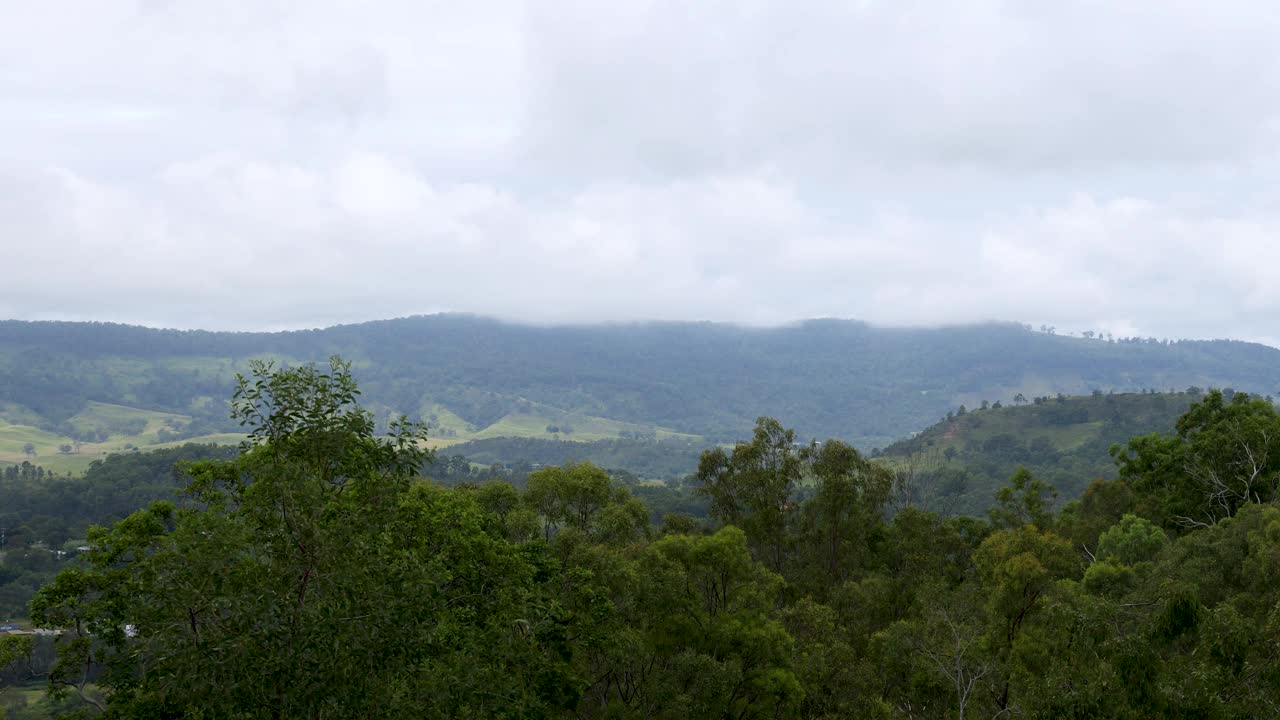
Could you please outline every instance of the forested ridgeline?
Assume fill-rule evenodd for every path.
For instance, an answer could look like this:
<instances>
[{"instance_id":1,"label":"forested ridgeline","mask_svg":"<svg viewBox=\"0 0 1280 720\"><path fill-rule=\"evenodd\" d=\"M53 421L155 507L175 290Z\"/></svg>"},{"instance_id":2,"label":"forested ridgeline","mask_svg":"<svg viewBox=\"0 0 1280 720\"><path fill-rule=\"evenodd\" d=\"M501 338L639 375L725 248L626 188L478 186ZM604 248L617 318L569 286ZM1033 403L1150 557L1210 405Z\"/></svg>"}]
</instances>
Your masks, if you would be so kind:
<instances>
[{"instance_id":1,"label":"forested ridgeline","mask_svg":"<svg viewBox=\"0 0 1280 720\"><path fill-rule=\"evenodd\" d=\"M68 422L91 401L182 415L182 438L236 428L227 425L225 399L249 358L270 357L291 362L322 361L334 352L354 360L367 405L382 421L397 414L438 419L437 437L479 434L496 425L485 437L538 432L567 423L578 431L565 439L606 439L639 433L682 433L720 442L743 436L759 415L789 418L803 438L842 437L861 447L882 446L923 427L963 403L975 408L982 400L1008 402L1016 395L1086 394L1092 390L1136 391L1141 388L1229 387L1264 394L1280 389L1280 351L1257 344L1226 341L1158 341L1152 338L1064 337L1010 323L923 329L879 328L855 321L821 320L767 330L708 323L666 323L563 327L531 327L460 315L435 315L295 332L247 333L159 330L101 323L40 323L0 321L0 400L0 416L67 434L85 429Z\"/></svg>"},{"instance_id":2,"label":"forested ridgeline","mask_svg":"<svg viewBox=\"0 0 1280 720\"><path fill-rule=\"evenodd\" d=\"M902 476L838 441L804 445L777 422L762 418L749 442L703 453L695 478L713 516L708 526L674 512L657 522L631 490L591 464L537 469L521 489L506 481L466 482L448 489L416 478L424 457L421 426L403 422L380 437L371 418L355 408L350 371L338 363L325 372L306 366L248 379L238 391L234 410L254 430L246 452L234 458L185 463L189 502L158 502L88 536L88 549L40 591L30 607L34 624L61 631L49 687L91 712L123 717L993 718L1261 718L1280 712L1280 446L1280 417L1264 399L1210 392L1188 409L1172 434L1136 437L1117 453L1119 478L1092 483L1082 496L1057 510L1048 487L1027 470L1016 473L987 519L941 516L918 508ZM20 665L32 638L0 635L0 650Z\"/></svg>"}]
</instances>

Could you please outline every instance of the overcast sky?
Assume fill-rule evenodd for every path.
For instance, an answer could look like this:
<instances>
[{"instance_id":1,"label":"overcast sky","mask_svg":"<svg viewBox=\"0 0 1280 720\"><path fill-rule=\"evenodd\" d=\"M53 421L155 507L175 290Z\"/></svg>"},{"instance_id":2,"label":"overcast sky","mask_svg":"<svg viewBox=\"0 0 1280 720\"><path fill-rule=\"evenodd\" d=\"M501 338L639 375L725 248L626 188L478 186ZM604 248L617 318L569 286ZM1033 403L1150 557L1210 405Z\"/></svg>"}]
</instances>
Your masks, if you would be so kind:
<instances>
[{"instance_id":1,"label":"overcast sky","mask_svg":"<svg viewBox=\"0 0 1280 720\"><path fill-rule=\"evenodd\" d=\"M768 324L813 317L849 317L885 324L938 324L996 319L1166 337L1280 338L1280 10L1272 0L986 1L496 1L0 0L0 318L105 320L184 328L261 329L308 327L452 309L534 322L702 319Z\"/></svg>"}]
</instances>

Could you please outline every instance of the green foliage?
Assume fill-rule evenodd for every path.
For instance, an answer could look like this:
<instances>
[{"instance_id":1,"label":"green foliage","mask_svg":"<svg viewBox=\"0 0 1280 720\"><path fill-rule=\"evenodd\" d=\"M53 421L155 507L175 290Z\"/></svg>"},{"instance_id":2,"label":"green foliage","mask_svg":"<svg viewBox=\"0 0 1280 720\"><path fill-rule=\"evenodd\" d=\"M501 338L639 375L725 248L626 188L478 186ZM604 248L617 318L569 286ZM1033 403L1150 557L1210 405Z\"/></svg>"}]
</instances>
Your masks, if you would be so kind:
<instances>
[{"instance_id":1,"label":"green foliage","mask_svg":"<svg viewBox=\"0 0 1280 720\"><path fill-rule=\"evenodd\" d=\"M473 440L449 446L446 452L450 455L463 456L470 461L485 465L499 464L514 469L520 468L527 474L534 466L569 465L581 462L590 462L600 467L623 469L640 477L671 482L677 481L695 471L700 454L708 443L684 438L654 439L635 439L623 438L585 442L518 437L502 437Z\"/></svg>"},{"instance_id":2,"label":"green foliage","mask_svg":"<svg viewBox=\"0 0 1280 720\"><path fill-rule=\"evenodd\" d=\"M33 636L9 635L0 635L0 672L7 670L18 664L32 655L35 645ZM0 698L6 689L4 678L0 675ZM4 717L1 712L0 717Z\"/></svg>"},{"instance_id":3,"label":"green foliage","mask_svg":"<svg viewBox=\"0 0 1280 720\"><path fill-rule=\"evenodd\" d=\"M1181 500L1174 466L1135 452L1130 461L1167 474L1098 482L1055 515L1049 487L1028 469L1015 473L989 520L942 516L913 503L887 513L904 479L842 442L798 444L791 429L761 417L751 440L703 454L696 482L712 507L712 521L666 512L659 527L636 493L643 485L586 462L539 468L521 482L475 476L466 461L451 462L452 488L428 483L423 428L405 420L381 423L359 407L350 367L336 360L328 368L259 366L239 383L232 407L250 432L241 454L183 464L186 495L157 502L87 533L88 552L62 562L30 606L32 621L62 634L36 642L0 638L0 662L19 658L48 667L51 697L39 711L126 717L472 717L621 719L731 718L1271 718L1280 704L1280 504L1260 492L1213 522L1165 533L1171 519L1158 513ZM1259 430L1260 408L1219 406L1210 394L1209 412L1192 412L1172 452L1237 469L1240 454L1211 445ZM133 479L143 455L96 465ZM41 642L57 646L56 659L40 659ZM5 550L0 580L16 555Z\"/></svg>"},{"instance_id":4,"label":"green foliage","mask_svg":"<svg viewBox=\"0 0 1280 720\"><path fill-rule=\"evenodd\" d=\"M798 701L804 691L787 665L793 641L781 624L767 617L783 581L753 560L743 531L730 527L709 536L668 535L656 541L641 560L642 573L648 580L641 602L650 609L650 641L659 652L667 653L673 675L666 679L666 692L675 691L666 714L694 718L744 717L776 717Z\"/></svg>"},{"instance_id":5,"label":"green foliage","mask_svg":"<svg viewBox=\"0 0 1280 720\"><path fill-rule=\"evenodd\" d=\"M940 512L985 515L994 492L1022 467L1069 498L1081 495L1095 479L1115 479L1118 475L1111 448L1138 436L1173 431L1178 418L1199 396L1188 393L1119 393L1099 396L1071 397L1045 402L980 411L939 422L910 439L894 443L879 453L880 460L896 469L912 472L921 499Z\"/></svg>"},{"instance_id":6,"label":"green foliage","mask_svg":"<svg viewBox=\"0 0 1280 720\"><path fill-rule=\"evenodd\" d=\"M573 466L544 468L530 475L524 499L525 505L542 518L545 538L549 541L557 529L563 526L595 540L623 544L631 542L643 536L648 526L648 513L646 508L623 488L613 488L609 475L589 462Z\"/></svg>"},{"instance_id":7,"label":"green foliage","mask_svg":"<svg viewBox=\"0 0 1280 720\"><path fill-rule=\"evenodd\" d=\"M781 570L786 549L787 528L797 508L793 502L793 494L801 478L802 460L796 448L794 431L786 429L775 419L762 417L758 419L751 443L740 442L728 453L718 447L705 452L699 462L697 477L700 492L709 498L713 517L725 524L736 525L744 529L753 548L767 556L770 568Z\"/></svg>"},{"instance_id":8,"label":"green foliage","mask_svg":"<svg viewBox=\"0 0 1280 720\"><path fill-rule=\"evenodd\" d=\"M1025 467L1019 467L1010 480L1009 485L1002 488L996 494L997 506L990 511L992 525L999 527L1019 527L1026 524L1031 524L1044 528L1052 527L1053 521L1051 504L1057 495L1056 490L1036 477Z\"/></svg>"},{"instance_id":9,"label":"green foliage","mask_svg":"<svg viewBox=\"0 0 1280 720\"><path fill-rule=\"evenodd\" d=\"M1120 522L1101 534L1098 545L1098 559L1111 560L1124 565L1133 565L1141 562L1154 560L1156 555L1166 542L1165 532L1149 521L1131 514L1126 514L1121 518Z\"/></svg>"},{"instance_id":10,"label":"green foliage","mask_svg":"<svg viewBox=\"0 0 1280 720\"><path fill-rule=\"evenodd\" d=\"M1131 567L1108 560L1104 560L1089 565L1083 577L1083 585L1088 591L1097 595L1112 597L1123 597L1131 590L1135 582L1135 572Z\"/></svg>"},{"instance_id":11,"label":"green foliage","mask_svg":"<svg viewBox=\"0 0 1280 720\"><path fill-rule=\"evenodd\" d=\"M865 551L875 532L882 524L882 513L889 496L893 481L893 474L882 466L867 461L853 447L838 441L829 441L801 453L806 465L806 478L813 486L812 498L804 504L797 533L801 547L812 548L813 552L801 554L797 562L809 565L808 577L820 578L821 585L812 590L824 594L849 579L860 566L865 567L867 560Z\"/></svg>"},{"instance_id":12,"label":"green foliage","mask_svg":"<svg viewBox=\"0 0 1280 720\"><path fill-rule=\"evenodd\" d=\"M1098 539L1104 531L1121 520L1124 515L1132 512L1136 504L1136 498L1132 489L1123 480L1099 481L1092 482L1081 497L1068 503L1059 515L1056 522L1056 531L1062 536L1070 540L1074 546L1088 552L1097 546Z\"/></svg>"},{"instance_id":13,"label":"green foliage","mask_svg":"<svg viewBox=\"0 0 1280 720\"><path fill-rule=\"evenodd\" d=\"M145 453L116 454L92 462L83 477L57 476L29 463L0 470L0 537L0 619L26 616L26 607L37 588L49 581L64 564L74 561L91 525L116 521L155 500L182 500L177 493L181 484L174 470L177 463L203 458L232 458L235 454L234 448L206 445L188 445Z\"/></svg>"},{"instance_id":14,"label":"green foliage","mask_svg":"<svg viewBox=\"0 0 1280 720\"><path fill-rule=\"evenodd\" d=\"M1212 391L1188 410L1177 422L1176 433L1171 435L1148 435L1131 440L1126 448L1115 450L1121 476L1137 491L1148 496L1152 504L1144 511L1163 518L1168 526L1184 528L1208 526L1232 515L1246 504L1267 502L1276 498L1280 474L1280 414L1270 402L1237 392L1228 399L1222 391Z\"/></svg>"},{"instance_id":15,"label":"green foliage","mask_svg":"<svg viewBox=\"0 0 1280 720\"><path fill-rule=\"evenodd\" d=\"M986 538L974 554L973 561L988 591L987 607L1004 626L1004 643L1011 646L1017 638L1022 626L1040 606L1043 596L1052 591L1057 580L1077 576L1079 561L1076 554L1065 540L1033 525L1025 525L1017 528L999 531Z\"/></svg>"},{"instance_id":16,"label":"green foliage","mask_svg":"<svg viewBox=\"0 0 1280 720\"><path fill-rule=\"evenodd\" d=\"M159 502L106 529L91 532L87 566L67 568L32 601L33 622L65 630L49 680L53 690L82 692L88 680L83 668L99 665L111 714L228 717L314 715L404 717L513 717L574 700L573 682L555 648L555 605L536 599L530 582L537 569L517 548L487 533L483 513L473 499L411 482L423 459L421 426L397 422L389 438L374 437L372 419L354 405L356 391L347 365L334 361L326 373L308 366L277 372L262 364L252 379L241 378L235 412L251 431L242 456L232 461L194 463L186 467L199 508L181 510Z\"/></svg>"}]
</instances>

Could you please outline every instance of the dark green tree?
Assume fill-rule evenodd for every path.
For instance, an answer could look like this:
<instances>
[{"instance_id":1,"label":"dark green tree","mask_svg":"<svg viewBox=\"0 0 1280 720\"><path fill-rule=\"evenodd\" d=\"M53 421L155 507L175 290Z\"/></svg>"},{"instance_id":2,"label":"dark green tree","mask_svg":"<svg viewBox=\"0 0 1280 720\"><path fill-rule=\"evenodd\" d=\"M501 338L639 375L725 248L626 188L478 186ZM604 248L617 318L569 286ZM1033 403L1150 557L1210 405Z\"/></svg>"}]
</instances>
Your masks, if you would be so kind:
<instances>
[{"instance_id":1,"label":"dark green tree","mask_svg":"<svg viewBox=\"0 0 1280 720\"><path fill-rule=\"evenodd\" d=\"M414 480L418 469L431 456L422 447L425 429L403 419L392 423L389 437L375 436L373 418L356 405L357 390L348 365L334 359L326 371L309 366L277 371L270 365L255 364L253 378L241 378L234 400L234 415L251 430L242 455L229 462L197 462L186 467L197 508L177 509L170 503L158 502L109 528L92 530L86 566L66 568L32 603L32 618L39 626L64 630L49 683L55 695L82 689L88 668L107 695L105 710L109 717L530 717L575 704L577 694L554 598L536 596L537 559L489 531L486 515L470 495L444 491Z\"/></svg>"},{"instance_id":2,"label":"dark green tree","mask_svg":"<svg viewBox=\"0 0 1280 720\"><path fill-rule=\"evenodd\" d=\"M828 590L848 580L853 570L866 561L871 537L883 524L883 508L888 499L894 480L893 473L883 466L869 462L854 448L842 442L832 440L806 449L802 456L806 463L806 476L814 486L813 496L803 504L803 545L814 551L811 566L819 579L815 586Z\"/></svg>"},{"instance_id":3,"label":"dark green tree","mask_svg":"<svg viewBox=\"0 0 1280 720\"><path fill-rule=\"evenodd\" d=\"M803 475L803 462L795 441L794 431L785 428L774 418L761 417L757 421L751 442L740 442L728 454L720 447L704 452L700 459L696 476L699 492L709 498L712 515L724 525L735 525L743 529L754 551L775 572L781 571L785 561L788 530L798 510L794 492Z\"/></svg>"},{"instance_id":4,"label":"dark green tree","mask_svg":"<svg viewBox=\"0 0 1280 720\"><path fill-rule=\"evenodd\" d=\"M1280 416L1272 404L1244 393L1235 393L1228 399L1222 391L1213 390L1196 403L1178 420L1175 435L1150 435L1132 439L1125 448L1112 448L1121 475L1146 503L1145 512L1168 525L1185 528L1206 527L1234 514L1242 505L1267 502L1276 498L1280 474Z\"/></svg>"},{"instance_id":5,"label":"dark green tree","mask_svg":"<svg viewBox=\"0 0 1280 720\"><path fill-rule=\"evenodd\" d=\"M991 523L997 527L1010 528L1030 524L1043 528L1050 528L1054 522L1052 503L1058 497L1055 489L1037 478L1025 467L1019 467L1011 478L1008 484L997 492L997 506L990 511Z\"/></svg>"}]
</instances>

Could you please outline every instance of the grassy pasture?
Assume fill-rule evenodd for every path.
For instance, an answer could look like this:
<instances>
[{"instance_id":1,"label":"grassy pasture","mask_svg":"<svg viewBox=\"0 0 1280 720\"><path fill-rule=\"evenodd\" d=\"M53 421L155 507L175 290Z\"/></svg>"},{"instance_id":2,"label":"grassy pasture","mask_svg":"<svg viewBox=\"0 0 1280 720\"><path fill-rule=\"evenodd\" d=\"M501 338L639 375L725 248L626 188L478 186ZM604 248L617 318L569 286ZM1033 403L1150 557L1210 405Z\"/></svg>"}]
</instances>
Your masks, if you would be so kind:
<instances>
[{"instance_id":1,"label":"grassy pasture","mask_svg":"<svg viewBox=\"0 0 1280 720\"><path fill-rule=\"evenodd\" d=\"M513 413L505 416L493 424L470 435L466 440L505 437L559 438L586 442L619 438L621 432L655 432L660 439L671 438L697 439L696 436L679 433L669 429L635 424L578 414L563 414L556 417L538 413ZM573 429L571 433L549 433L547 427L562 427L567 424Z\"/></svg>"},{"instance_id":2,"label":"grassy pasture","mask_svg":"<svg viewBox=\"0 0 1280 720\"><path fill-rule=\"evenodd\" d=\"M106 429L124 422L141 420L144 424L140 434L111 434L105 441L81 443L72 453L60 453L60 445L76 445L72 438L29 425L0 420L0 465L17 464L28 460L58 474L83 472L93 461L113 452L127 451L130 445L142 448L160 445L159 430L184 426L191 421L189 416L145 410L107 403L89 402L82 411L67 421L79 431ZM29 456L23 450L27 443L34 445L35 457Z\"/></svg>"},{"instance_id":3,"label":"grassy pasture","mask_svg":"<svg viewBox=\"0 0 1280 720\"><path fill-rule=\"evenodd\" d=\"M68 421L80 432L109 430L128 422L143 423L141 432L130 434L113 433L103 442L82 443L71 453L60 452L60 446L76 443L69 437L35 427L39 417L21 407L0 405L0 467L28 460L58 474L83 472L93 461L115 452L175 446L188 443L238 444L246 437L241 433L219 433L163 442L158 432L181 428L192 420L187 415L138 409L116 404L91 402ZM654 433L660 439L699 440L697 436L681 433L665 428L629 423L581 414L568 413L534 403L530 412L511 413L485 428L475 428L443 405L427 402L422 407L421 418L435 417L427 446L438 449L472 440L499 437L555 438L586 442L619 438L622 432ZM546 428L567 426L573 430L569 433L549 433ZM27 442L35 446L35 457L29 456L22 451Z\"/></svg>"}]
</instances>

